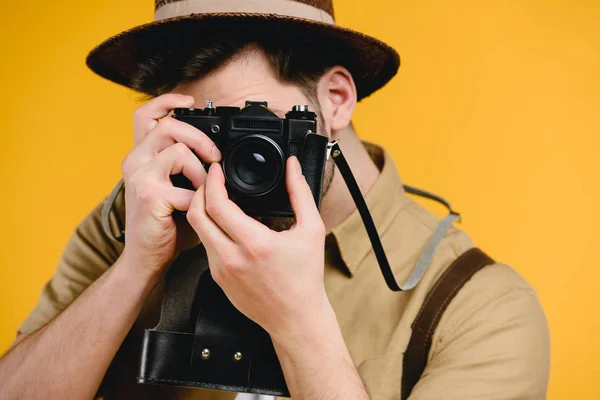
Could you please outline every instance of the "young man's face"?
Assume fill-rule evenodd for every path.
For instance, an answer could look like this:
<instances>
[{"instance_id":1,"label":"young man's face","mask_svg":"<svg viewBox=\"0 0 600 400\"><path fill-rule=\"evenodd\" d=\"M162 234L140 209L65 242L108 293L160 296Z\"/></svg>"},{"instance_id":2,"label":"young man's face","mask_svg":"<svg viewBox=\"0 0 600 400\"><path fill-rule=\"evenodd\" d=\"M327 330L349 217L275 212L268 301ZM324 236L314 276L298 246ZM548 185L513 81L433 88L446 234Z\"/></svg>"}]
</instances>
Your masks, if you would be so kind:
<instances>
[{"instance_id":1,"label":"young man's face","mask_svg":"<svg viewBox=\"0 0 600 400\"><path fill-rule=\"evenodd\" d=\"M285 114L290 111L293 105L309 105L310 109L316 113L319 109L318 104L313 104L301 90L298 86L280 83L271 68L264 54L260 50L250 49L216 71L196 81L178 85L173 92L191 95L196 99L196 107L204 108L206 100L213 100L216 106L232 106L243 107L246 101L267 101L269 108L281 118L285 118ZM324 126L319 126L320 133L325 135ZM324 123L319 115L319 123Z\"/></svg>"},{"instance_id":2,"label":"young man's face","mask_svg":"<svg viewBox=\"0 0 600 400\"><path fill-rule=\"evenodd\" d=\"M285 114L292 109L292 105L308 105L310 110L318 114L318 133L330 137L329 125L326 117L321 114L319 105L309 100L299 87L289 84L284 84L278 81L268 61L263 53L257 50L250 50L214 72L196 81L179 85L175 88L174 92L193 96L196 101L195 107L204 109L206 100L214 100L214 106L230 106L243 107L246 101L267 101L269 108L281 118L285 118ZM324 196L331 183L334 167L333 162L328 162L326 168L323 189ZM271 221L272 228L280 230L289 228L291 221L276 225Z\"/></svg>"}]
</instances>

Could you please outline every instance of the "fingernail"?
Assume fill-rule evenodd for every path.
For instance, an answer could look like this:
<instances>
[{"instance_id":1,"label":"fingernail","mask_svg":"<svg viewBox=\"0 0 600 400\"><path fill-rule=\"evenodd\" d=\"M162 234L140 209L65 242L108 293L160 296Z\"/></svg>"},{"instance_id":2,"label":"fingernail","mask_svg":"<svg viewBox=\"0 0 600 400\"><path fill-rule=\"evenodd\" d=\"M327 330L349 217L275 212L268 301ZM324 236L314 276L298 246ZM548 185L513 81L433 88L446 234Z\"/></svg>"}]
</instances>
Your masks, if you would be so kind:
<instances>
[{"instance_id":1,"label":"fingernail","mask_svg":"<svg viewBox=\"0 0 600 400\"><path fill-rule=\"evenodd\" d=\"M213 145L212 149L211 150L212 155L218 160L221 158L221 154L219 150L216 146L217 145Z\"/></svg>"},{"instance_id":2,"label":"fingernail","mask_svg":"<svg viewBox=\"0 0 600 400\"><path fill-rule=\"evenodd\" d=\"M221 170L221 166L218 162L214 162L215 163L212 163L210 168L209 169L209 173L211 169L217 169Z\"/></svg>"}]
</instances>

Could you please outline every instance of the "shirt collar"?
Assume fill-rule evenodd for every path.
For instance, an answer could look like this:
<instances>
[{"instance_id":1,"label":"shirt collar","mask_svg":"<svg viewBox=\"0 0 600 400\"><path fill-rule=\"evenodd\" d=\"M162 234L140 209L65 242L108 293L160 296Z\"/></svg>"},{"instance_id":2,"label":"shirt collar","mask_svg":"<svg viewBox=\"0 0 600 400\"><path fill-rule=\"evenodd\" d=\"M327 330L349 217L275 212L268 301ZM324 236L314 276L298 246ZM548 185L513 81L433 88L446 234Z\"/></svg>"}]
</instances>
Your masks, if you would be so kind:
<instances>
[{"instance_id":1,"label":"shirt collar","mask_svg":"<svg viewBox=\"0 0 600 400\"><path fill-rule=\"evenodd\" d=\"M408 199L405 194L402 181L388 152L384 149L372 143L362 142L365 148L381 173L372 187L364 197L378 232L382 239L388 229ZM362 262L372 249L372 246L359 213L356 208L351 215L339 225L332 229L330 235L335 239L341 260L345 265L351 275L355 273Z\"/></svg>"}]
</instances>

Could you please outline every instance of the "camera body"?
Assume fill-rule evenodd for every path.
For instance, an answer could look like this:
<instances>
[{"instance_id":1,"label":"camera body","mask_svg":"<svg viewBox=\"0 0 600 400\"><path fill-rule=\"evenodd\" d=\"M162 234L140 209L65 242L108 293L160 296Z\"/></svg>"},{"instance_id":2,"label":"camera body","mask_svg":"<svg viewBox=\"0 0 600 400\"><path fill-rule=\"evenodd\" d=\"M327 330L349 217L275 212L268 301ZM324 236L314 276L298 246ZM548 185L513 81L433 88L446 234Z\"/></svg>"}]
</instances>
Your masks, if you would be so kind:
<instances>
[{"instance_id":1,"label":"camera body","mask_svg":"<svg viewBox=\"0 0 600 400\"><path fill-rule=\"evenodd\" d=\"M221 163L226 180L226 187L230 197L247 215L293 217L293 213L286 188L285 179L286 161L288 157L295 156L299 159L303 173L315 199L316 207L320 207L328 141L328 137L314 133L317 129L316 114L308 110L308 106L295 106L282 119L269 109L267 102L259 102L247 101L245 107L213 107L212 101L207 101L207 107L203 109L191 109L175 108L173 117L197 128L207 135L216 145L222 155ZM171 178L175 186L192 189L191 184L181 173Z\"/></svg>"}]
</instances>

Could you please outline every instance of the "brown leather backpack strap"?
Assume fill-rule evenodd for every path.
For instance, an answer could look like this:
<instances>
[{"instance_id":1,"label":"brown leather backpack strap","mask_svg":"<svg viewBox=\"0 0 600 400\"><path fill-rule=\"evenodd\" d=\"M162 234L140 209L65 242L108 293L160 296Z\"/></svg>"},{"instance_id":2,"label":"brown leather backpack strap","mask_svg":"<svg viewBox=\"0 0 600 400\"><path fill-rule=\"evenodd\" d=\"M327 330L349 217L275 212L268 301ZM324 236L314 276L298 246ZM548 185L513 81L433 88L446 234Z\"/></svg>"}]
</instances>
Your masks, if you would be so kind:
<instances>
[{"instance_id":1,"label":"brown leather backpack strap","mask_svg":"<svg viewBox=\"0 0 600 400\"><path fill-rule=\"evenodd\" d=\"M453 298L469 279L478 271L487 265L491 265L495 262L478 248L473 248L464 253L451 264L437 281L427 296L412 326L412 334L403 360L402 395L403 400L407 399L424 371L435 330L444 312Z\"/></svg>"}]
</instances>

